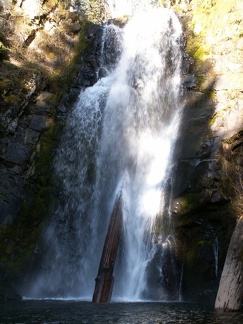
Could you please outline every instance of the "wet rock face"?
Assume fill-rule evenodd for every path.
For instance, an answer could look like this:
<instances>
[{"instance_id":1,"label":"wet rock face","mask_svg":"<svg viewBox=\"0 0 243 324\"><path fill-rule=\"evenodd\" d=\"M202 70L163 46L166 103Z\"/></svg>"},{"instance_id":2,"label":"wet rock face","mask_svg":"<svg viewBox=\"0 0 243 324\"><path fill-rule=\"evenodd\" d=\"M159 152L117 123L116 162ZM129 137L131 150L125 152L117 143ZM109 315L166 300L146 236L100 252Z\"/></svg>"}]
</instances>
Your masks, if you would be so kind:
<instances>
[{"instance_id":1,"label":"wet rock face","mask_svg":"<svg viewBox=\"0 0 243 324\"><path fill-rule=\"evenodd\" d=\"M109 25L105 28L102 26L93 24L89 26L87 31L86 38L88 46L86 50L85 57L82 63L77 81L80 86L91 86L101 78L106 76L107 72L107 69L113 69L120 55L121 51L121 43L118 28L114 27L109 28ZM106 41L104 43L104 33L108 33L110 37L106 37Z\"/></svg>"},{"instance_id":2,"label":"wet rock face","mask_svg":"<svg viewBox=\"0 0 243 324\"><path fill-rule=\"evenodd\" d=\"M0 302L13 301L17 301L22 300L22 297L17 293L13 287L3 286L0 285Z\"/></svg>"},{"instance_id":3,"label":"wet rock face","mask_svg":"<svg viewBox=\"0 0 243 324\"><path fill-rule=\"evenodd\" d=\"M176 149L174 153L174 161L172 187L171 217L175 225L175 231L177 238L177 248L179 268L181 272L181 292L180 292L182 300L213 303L215 298L219 277L222 270L223 262L230 236L230 231L233 227L235 222L232 213L232 209L229 201L222 191L220 185L221 177L220 172L221 168L219 159L214 156L214 142L210 135L209 121L214 111L214 102L208 96L202 92L190 90L185 94L186 100L179 137L176 144Z\"/></svg>"},{"instance_id":4,"label":"wet rock face","mask_svg":"<svg viewBox=\"0 0 243 324\"><path fill-rule=\"evenodd\" d=\"M2 181L0 187L1 196L0 197L0 222L4 224L11 224L20 211L24 197L24 190L25 186L28 182L27 177L28 169L31 162L31 157L44 131L48 129L53 122L53 107L47 103L45 103L45 110L39 109L38 100L36 105L27 101L25 109L20 117L17 115L14 120L16 124L15 128L13 129L13 123L9 122L9 130L8 135L1 139L0 152L1 160L0 169L0 173Z\"/></svg>"},{"instance_id":5,"label":"wet rock face","mask_svg":"<svg viewBox=\"0 0 243 324\"><path fill-rule=\"evenodd\" d=\"M185 56L183 75L184 98L185 104L179 137L177 141L174 156L171 209L178 241L179 261L183 270L181 281L181 296L183 300L214 303L229 242L237 220L242 214L242 207L241 196L243 176L242 161L242 121L239 117L243 111L242 90L243 85L242 70L242 52L238 51L241 41L240 30L238 21L240 14L240 1L233 2L229 1L226 7L219 9L221 4L217 1L211 4L206 1L200 3L196 0L192 0L181 10L191 18L182 17L194 30L194 36L192 44L188 35L188 47L191 57ZM227 40L224 32L217 33L225 28L219 24L210 30L210 41L208 35L208 21L213 20L216 13L224 18L228 33ZM201 5L206 7L201 13Z\"/></svg>"}]
</instances>

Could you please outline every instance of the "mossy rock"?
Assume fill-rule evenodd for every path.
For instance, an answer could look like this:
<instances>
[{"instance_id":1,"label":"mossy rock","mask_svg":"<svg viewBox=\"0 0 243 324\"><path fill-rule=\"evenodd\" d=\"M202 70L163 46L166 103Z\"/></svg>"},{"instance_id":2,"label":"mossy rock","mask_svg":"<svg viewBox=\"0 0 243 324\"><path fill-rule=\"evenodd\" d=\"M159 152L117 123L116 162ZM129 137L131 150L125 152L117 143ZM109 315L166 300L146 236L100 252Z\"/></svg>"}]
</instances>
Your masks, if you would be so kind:
<instances>
[{"instance_id":1,"label":"mossy rock","mask_svg":"<svg viewBox=\"0 0 243 324\"><path fill-rule=\"evenodd\" d=\"M5 97L5 103L9 105L13 105L18 104L20 103L22 99L20 95L18 94L10 93L12 94L10 94L6 96Z\"/></svg>"},{"instance_id":2,"label":"mossy rock","mask_svg":"<svg viewBox=\"0 0 243 324\"><path fill-rule=\"evenodd\" d=\"M0 59L3 59L7 57L8 50L6 46L0 41Z\"/></svg>"},{"instance_id":3,"label":"mossy rock","mask_svg":"<svg viewBox=\"0 0 243 324\"><path fill-rule=\"evenodd\" d=\"M203 207L205 203L206 203L211 200L210 199L212 193L211 189L206 189L199 192L193 192L185 194L182 196L174 200L173 205L173 212L179 215L185 215L191 213L191 212Z\"/></svg>"},{"instance_id":4,"label":"mossy rock","mask_svg":"<svg viewBox=\"0 0 243 324\"><path fill-rule=\"evenodd\" d=\"M28 190L30 194L27 196L22 208L20 215L16 218L12 224L0 227L0 244L2 248L0 251L0 261L4 266L4 272L7 279L14 282L19 280L22 272L27 268L36 245L37 240L49 216L49 208L53 198L52 191L52 172L51 163L52 151L57 142L59 135L57 128L53 125L44 134L40 142L38 152L36 152L35 165L35 175Z\"/></svg>"},{"instance_id":5,"label":"mossy rock","mask_svg":"<svg viewBox=\"0 0 243 324\"><path fill-rule=\"evenodd\" d=\"M12 88L13 84L11 80L7 78L3 78L3 80L1 77L0 82L0 93L8 92L11 88Z\"/></svg>"}]
</instances>

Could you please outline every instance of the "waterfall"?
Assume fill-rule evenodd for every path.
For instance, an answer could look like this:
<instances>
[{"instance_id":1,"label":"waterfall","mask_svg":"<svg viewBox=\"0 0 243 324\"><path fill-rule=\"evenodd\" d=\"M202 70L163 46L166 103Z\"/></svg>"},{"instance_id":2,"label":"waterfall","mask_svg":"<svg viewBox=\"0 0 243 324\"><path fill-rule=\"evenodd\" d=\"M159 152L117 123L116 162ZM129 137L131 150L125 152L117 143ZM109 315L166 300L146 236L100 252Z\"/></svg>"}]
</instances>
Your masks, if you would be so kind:
<instances>
[{"instance_id":1,"label":"waterfall","mask_svg":"<svg viewBox=\"0 0 243 324\"><path fill-rule=\"evenodd\" d=\"M121 31L116 27L108 26L110 32L105 32L103 42L110 42L106 38L112 36L118 52L118 59L107 67L107 59L100 60L107 72L95 85L81 92L78 100L69 117L62 143L55 160L55 173L60 183L61 195L52 219L42 239L44 248L42 268L34 279L29 295L36 297L81 297L91 299L94 287L94 281L97 271L110 216L117 193L122 190L123 206L123 236L115 271L114 298L136 300L150 295L149 278L149 269L156 255L160 254L160 260L175 248L174 238L156 230L156 220L162 217L166 202L166 189L168 185L173 148L179 127L182 105L180 101L181 91L180 83L181 55L180 41L182 34L181 26L175 13L168 9L156 9L133 17ZM161 262L159 273L163 277L163 266ZM101 48L104 53L108 43Z\"/></svg>"}]
</instances>

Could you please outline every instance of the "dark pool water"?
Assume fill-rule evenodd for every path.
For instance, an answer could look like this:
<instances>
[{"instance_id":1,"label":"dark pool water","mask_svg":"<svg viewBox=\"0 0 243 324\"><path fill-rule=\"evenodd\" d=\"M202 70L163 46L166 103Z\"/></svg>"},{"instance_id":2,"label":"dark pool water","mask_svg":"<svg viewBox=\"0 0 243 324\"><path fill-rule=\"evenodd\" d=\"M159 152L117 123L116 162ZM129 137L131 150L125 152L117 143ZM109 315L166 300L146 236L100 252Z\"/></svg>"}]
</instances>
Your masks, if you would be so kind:
<instances>
[{"instance_id":1,"label":"dark pool water","mask_svg":"<svg viewBox=\"0 0 243 324\"><path fill-rule=\"evenodd\" d=\"M192 304L176 303L156 303L152 302L124 303L94 304L90 302L76 301L67 301L45 300L38 301L34 300L27 300L19 302L8 302L0 304L0 323L51 323L55 324L64 323L89 323L106 324L110 323L129 324L149 324L156 323L165 324L169 323L206 324L243 324L243 311L238 313L218 313L214 311L213 307Z\"/></svg>"}]
</instances>

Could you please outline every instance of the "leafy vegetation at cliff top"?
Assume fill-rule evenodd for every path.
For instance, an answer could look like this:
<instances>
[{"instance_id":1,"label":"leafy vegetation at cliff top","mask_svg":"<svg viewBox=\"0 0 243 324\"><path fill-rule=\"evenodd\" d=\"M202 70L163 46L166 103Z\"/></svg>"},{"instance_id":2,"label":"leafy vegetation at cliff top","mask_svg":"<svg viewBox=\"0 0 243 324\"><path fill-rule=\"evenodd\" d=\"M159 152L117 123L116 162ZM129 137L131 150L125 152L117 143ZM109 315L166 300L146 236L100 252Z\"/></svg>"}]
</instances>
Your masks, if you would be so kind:
<instances>
[{"instance_id":1,"label":"leafy vegetation at cliff top","mask_svg":"<svg viewBox=\"0 0 243 324\"><path fill-rule=\"evenodd\" d=\"M78 53L84 48L86 43L84 35L89 17L84 15L81 11L75 12L70 12L70 1L46 0L37 13L34 12L35 6L31 7L33 11L29 10L25 5L25 1L22 2L22 6L10 1L0 4L0 90L1 106L0 113L6 111L9 106L22 102L30 90L29 85L34 80L37 90L47 87L47 90L59 94L64 91L74 73L73 66L76 61Z\"/></svg>"},{"instance_id":2,"label":"leafy vegetation at cliff top","mask_svg":"<svg viewBox=\"0 0 243 324\"><path fill-rule=\"evenodd\" d=\"M241 9L242 2L239 0L206 0L202 1L192 0L189 6L189 9L191 13L191 19L188 24L188 28L191 32L188 38L188 49L190 54L197 59L204 61L207 59L212 57L212 53L215 45L217 45L224 40L231 38L239 38L243 31L242 23L241 25L239 20L238 22L235 20L237 16L237 11L239 14L239 18L242 14L242 7ZM234 10L234 15L231 14Z\"/></svg>"}]
</instances>

